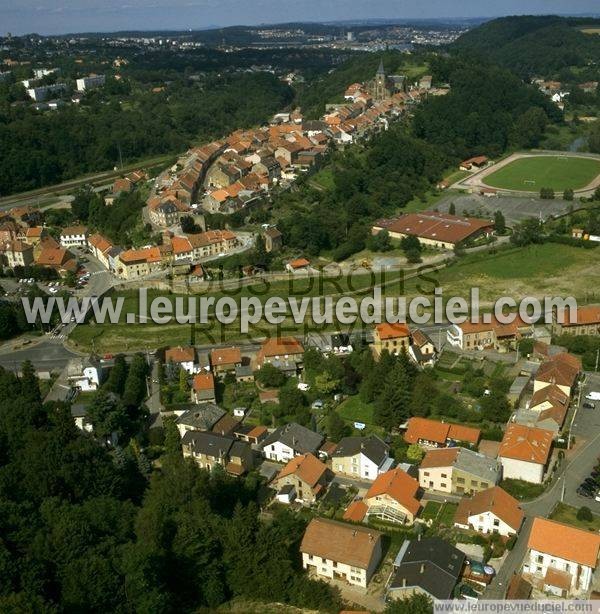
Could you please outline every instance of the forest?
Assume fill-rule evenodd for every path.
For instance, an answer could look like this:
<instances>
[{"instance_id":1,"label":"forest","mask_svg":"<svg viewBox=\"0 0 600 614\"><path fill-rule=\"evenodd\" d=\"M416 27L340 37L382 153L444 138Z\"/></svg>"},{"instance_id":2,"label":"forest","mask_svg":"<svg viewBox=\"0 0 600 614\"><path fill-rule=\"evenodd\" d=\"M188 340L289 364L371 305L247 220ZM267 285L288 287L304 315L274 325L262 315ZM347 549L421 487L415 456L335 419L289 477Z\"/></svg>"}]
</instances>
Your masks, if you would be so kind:
<instances>
[{"instance_id":1,"label":"forest","mask_svg":"<svg viewBox=\"0 0 600 614\"><path fill-rule=\"evenodd\" d=\"M76 430L68 403L42 403L38 381L30 363L24 363L20 378L0 368L0 612L86 612L95 611L155 613L190 612L205 607L209 611L235 597L254 601L283 602L325 612L338 612L341 605L338 595L327 584L309 579L300 569L298 546L306 523L302 517L283 510L266 523L259 515L260 482L253 473L244 480L233 479L217 469L210 473L183 459L176 425L168 422L159 470L152 470L140 449L148 442L123 436L123 447L109 449L100 440ZM102 396L118 391L120 402L130 409L140 408L139 371L133 364L128 375L121 369ZM97 406L92 417L98 422L104 415Z\"/></svg>"},{"instance_id":2,"label":"forest","mask_svg":"<svg viewBox=\"0 0 600 614\"><path fill-rule=\"evenodd\" d=\"M576 68L585 81L587 70L593 71L588 75L589 79L595 74L597 79L597 66L600 59L600 36L582 32L587 28L599 28L600 20L587 18L564 18L556 16L519 16L517 17L505 17L493 20L465 33L452 46L452 50L460 53L475 66L474 58L491 61L510 69L523 78L528 79L535 76L560 76L561 72Z\"/></svg>"}]
</instances>

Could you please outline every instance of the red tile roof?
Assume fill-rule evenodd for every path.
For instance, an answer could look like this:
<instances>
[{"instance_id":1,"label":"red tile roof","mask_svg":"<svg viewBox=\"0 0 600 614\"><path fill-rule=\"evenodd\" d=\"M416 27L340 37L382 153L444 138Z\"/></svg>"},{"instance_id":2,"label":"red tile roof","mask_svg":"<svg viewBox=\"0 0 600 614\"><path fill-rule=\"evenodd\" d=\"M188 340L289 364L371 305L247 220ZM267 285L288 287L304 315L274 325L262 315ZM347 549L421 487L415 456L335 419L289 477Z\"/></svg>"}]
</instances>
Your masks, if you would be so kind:
<instances>
[{"instance_id":1,"label":"red tile roof","mask_svg":"<svg viewBox=\"0 0 600 614\"><path fill-rule=\"evenodd\" d=\"M426 239L455 244L467 239L476 233L485 230L492 230L494 225L493 221L482 219L461 217L430 211L420 213L411 213L392 220L381 220L375 223L374 227L385 228L391 232L406 235L412 235Z\"/></svg>"},{"instance_id":2,"label":"red tile roof","mask_svg":"<svg viewBox=\"0 0 600 614\"><path fill-rule=\"evenodd\" d=\"M419 487L419 482L400 469L396 468L379 475L370 488L365 496L367 500L374 497L387 494L415 516L420 508L420 502L416 497Z\"/></svg>"},{"instance_id":3,"label":"red tile roof","mask_svg":"<svg viewBox=\"0 0 600 614\"><path fill-rule=\"evenodd\" d=\"M469 499L463 498L460 502L455 515L455 522L464 525L468 525L468 518L472 516L476 516L487 512L491 512L514 530L518 531L524 518L524 514L517 500L500 487L496 486L475 494Z\"/></svg>"},{"instance_id":4,"label":"red tile roof","mask_svg":"<svg viewBox=\"0 0 600 614\"><path fill-rule=\"evenodd\" d=\"M596 567L600 551L600 535L584 530L543 518L538 517L534 519L528 543L528 548L553 556L594 568Z\"/></svg>"},{"instance_id":5,"label":"red tile roof","mask_svg":"<svg viewBox=\"0 0 600 614\"><path fill-rule=\"evenodd\" d=\"M499 457L503 457L528 462L545 465L549 458L553 439L553 432L546 430L514 423L508 425L499 449Z\"/></svg>"},{"instance_id":6,"label":"red tile roof","mask_svg":"<svg viewBox=\"0 0 600 614\"><path fill-rule=\"evenodd\" d=\"M265 340L262 344L261 348L257 354L257 361L260 365L265 358L280 357L292 355L304 354L304 349L301 343L294 337L273 337Z\"/></svg>"},{"instance_id":7,"label":"red tile roof","mask_svg":"<svg viewBox=\"0 0 600 614\"><path fill-rule=\"evenodd\" d=\"M425 440L441 444L445 444L449 440L467 442L476 445L479 441L482 432L478 429L461 425L442 422L419 417L411 417L408 422L408 428L404 436L405 441L412 444L416 443L420 440Z\"/></svg>"},{"instance_id":8,"label":"red tile roof","mask_svg":"<svg viewBox=\"0 0 600 614\"><path fill-rule=\"evenodd\" d=\"M343 516L343 520L354 522L362 522L368 510L368 506L361 500L357 500L352 502L347 508Z\"/></svg>"},{"instance_id":9,"label":"red tile roof","mask_svg":"<svg viewBox=\"0 0 600 614\"><path fill-rule=\"evenodd\" d=\"M180 346L178 347L169 348L165 353L165 362L181 363L184 362L193 362L195 359L195 349L192 347L184 347Z\"/></svg>"},{"instance_id":10,"label":"red tile roof","mask_svg":"<svg viewBox=\"0 0 600 614\"><path fill-rule=\"evenodd\" d=\"M376 333L380 340L384 340L401 338L410 337L410 331L407 325L402 323L381 323L376 326Z\"/></svg>"},{"instance_id":11,"label":"red tile roof","mask_svg":"<svg viewBox=\"0 0 600 614\"><path fill-rule=\"evenodd\" d=\"M210 390L214 390L215 386L214 379L212 373L200 373L196 374L193 380L193 390L196 391Z\"/></svg>"},{"instance_id":12,"label":"red tile roof","mask_svg":"<svg viewBox=\"0 0 600 614\"><path fill-rule=\"evenodd\" d=\"M227 366L233 366L241 363L241 350L237 347L231 347L229 348L216 348L210 351L210 360L213 368L224 365Z\"/></svg>"},{"instance_id":13,"label":"red tile roof","mask_svg":"<svg viewBox=\"0 0 600 614\"><path fill-rule=\"evenodd\" d=\"M328 471L328 467L313 455L309 453L303 455L297 456L288 462L274 479L275 482L289 475L294 475L312 488L314 488Z\"/></svg>"}]
</instances>

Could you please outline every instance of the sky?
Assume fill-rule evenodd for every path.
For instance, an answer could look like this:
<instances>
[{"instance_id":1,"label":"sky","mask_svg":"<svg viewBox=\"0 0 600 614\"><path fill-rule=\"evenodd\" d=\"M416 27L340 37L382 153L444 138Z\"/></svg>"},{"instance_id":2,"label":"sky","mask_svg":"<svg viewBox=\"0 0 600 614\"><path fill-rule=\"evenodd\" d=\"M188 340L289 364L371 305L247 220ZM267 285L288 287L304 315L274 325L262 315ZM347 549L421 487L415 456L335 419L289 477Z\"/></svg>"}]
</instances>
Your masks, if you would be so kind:
<instances>
[{"instance_id":1,"label":"sky","mask_svg":"<svg viewBox=\"0 0 600 614\"><path fill-rule=\"evenodd\" d=\"M377 18L402 19L429 18L484 17L518 14L588 14L600 12L600 3L596 0L336 0L24 0L0 0L0 34L10 32L15 35L27 33L54 34L99 31L134 30L199 29L217 26L242 25L296 21L323 21Z\"/></svg>"}]
</instances>

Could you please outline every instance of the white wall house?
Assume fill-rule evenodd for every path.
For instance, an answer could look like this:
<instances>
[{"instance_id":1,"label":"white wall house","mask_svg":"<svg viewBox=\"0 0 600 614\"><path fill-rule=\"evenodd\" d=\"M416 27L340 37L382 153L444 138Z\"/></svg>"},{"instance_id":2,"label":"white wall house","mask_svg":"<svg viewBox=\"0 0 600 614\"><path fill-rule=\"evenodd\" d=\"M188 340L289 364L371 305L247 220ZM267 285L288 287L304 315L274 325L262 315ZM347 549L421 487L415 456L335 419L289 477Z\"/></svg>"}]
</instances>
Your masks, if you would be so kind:
<instances>
[{"instance_id":1,"label":"white wall house","mask_svg":"<svg viewBox=\"0 0 600 614\"><path fill-rule=\"evenodd\" d=\"M88 365L81 368L78 363L76 363L69 367L68 378L70 385L78 388L83 392L97 390L100 384L101 373L100 368L93 365Z\"/></svg>"},{"instance_id":2,"label":"white wall house","mask_svg":"<svg viewBox=\"0 0 600 614\"><path fill-rule=\"evenodd\" d=\"M60 236L60 243L62 246L67 248L76 246L81 247L87 247L88 243L88 233L87 228L81 226L79 227L71 227L63 229Z\"/></svg>"},{"instance_id":3,"label":"white wall house","mask_svg":"<svg viewBox=\"0 0 600 614\"><path fill-rule=\"evenodd\" d=\"M526 461L503 457L499 457L503 470L503 479L516 479L538 484L542 484L545 469L545 465L539 463Z\"/></svg>"},{"instance_id":4,"label":"white wall house","mask_svg":"<svg viewBox=\"0 0 600 614\"><path fill-rule=\"evenodd\" d=\"M279 462L286 463L295 456L294 451L291 447L279 441L266 445L263 449L265 457L270 460L274 460Z\"/></svg>"},{"instance_id":5,"label":"white wall house","mask_svg":"<svg viewBox=\"0 0 600 614\"><path fill-rule=\"evenodd\" d=\"M518 532L492 512L488 511L480 514L473 514L468 516L468 523L465 525L459 523L455 523L460 527L466 529L471 528L476 531L485 534L491 534L496 533L506 537L508 537Z\"/></svg>"},{"instance_id":6,"label":"white wall house","mask_svg":"<svg viewBox=\"0 0 600 614\"><path fill-rule=\"evenodd\" d=\"M86 77L80 78L76 80L76 84L77 90L81 91L85 91L91 89L103 86L105 82L105 75L91 75Z\"/></svg>"}]
</instances>

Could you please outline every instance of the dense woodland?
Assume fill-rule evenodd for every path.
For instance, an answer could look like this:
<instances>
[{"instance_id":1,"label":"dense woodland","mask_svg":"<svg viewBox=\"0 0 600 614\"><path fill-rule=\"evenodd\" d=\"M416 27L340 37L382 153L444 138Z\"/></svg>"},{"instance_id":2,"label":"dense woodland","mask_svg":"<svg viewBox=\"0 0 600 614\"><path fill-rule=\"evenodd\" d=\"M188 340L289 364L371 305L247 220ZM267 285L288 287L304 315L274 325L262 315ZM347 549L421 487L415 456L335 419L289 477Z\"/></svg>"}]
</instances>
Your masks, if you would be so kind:
<instances>
[{"instance_id":1,"label":"dense woodland","mask_svg":"<svg viewBox=\"0 0 600 614\"><path fill-rule=\"evenodd\" d=\"M582 80L598 78L598 63L600 59L600 35L581 32L586 28L595 29L600 28L600 20L587 18L563 18L555 16L520 16L496 19L466 33L453 45L454 49L461 52L475 65L475 59L483 58L487 61L493 61L510 69L523 78L530 78L536 76L567 76L574 68Z\"/></svg>"},{"instance_id":2,"label":"dense woodland","mask_svg":"<svg viewBox=\"0 0 600 614\"><path fill-rule=\"evenodd\" d=\"M243 480L232 479L218 469L209 473L182 459L178 432L172 422L166 428L165 450L160 469L152 473L137 440L110 452L100 441L78 432L67 404L41 403L38 383L30 364L24 364L22 378L0 369L0 587L0 610L4 612L187 612L204 606L210 610L232 597L285 602L325 612L340 610L339 598L326 584L310 580L299 571L298 544L304 529L304 519L286 512L277 515L268 523L259 518L259 482L254 474ZM132 365L126 375L122 370L109 381L124 407L140 408L138 368ZM102 420L96 407L93 420Z\"/></svg>"}]
</instances>

